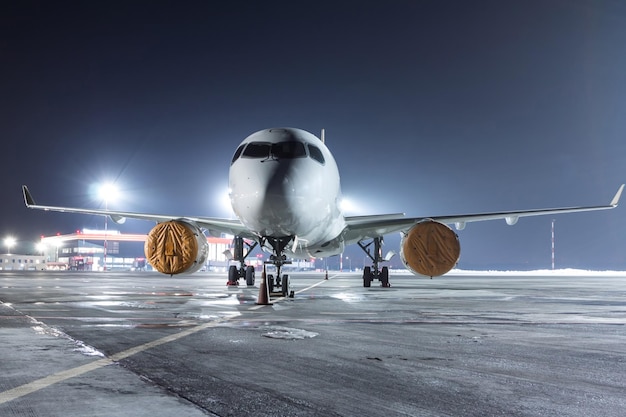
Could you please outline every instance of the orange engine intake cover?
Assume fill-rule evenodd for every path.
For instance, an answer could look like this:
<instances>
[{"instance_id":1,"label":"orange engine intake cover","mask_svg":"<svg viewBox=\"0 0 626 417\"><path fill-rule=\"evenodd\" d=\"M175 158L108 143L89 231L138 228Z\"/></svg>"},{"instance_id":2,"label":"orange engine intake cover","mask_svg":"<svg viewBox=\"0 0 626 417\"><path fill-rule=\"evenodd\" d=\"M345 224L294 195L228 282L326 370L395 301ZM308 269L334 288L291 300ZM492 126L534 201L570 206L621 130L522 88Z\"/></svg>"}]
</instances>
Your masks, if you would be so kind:
<instances>
[{"instance_id":1,"label":"orange engine intake cover","mask_svg":"<svg viewBox=\"0 0 626 417\"><path fill-rule=\"evenodd\" d=\"M458 262L460 255L460 243L457 234L449 227L442 223L430 220L419 223L412 227L407 234L403 237L401 245L401 257L404 264L408 269L415 273L431 277L443 275L453 268Z\"/></svg>"},{"instance_id":2,"label":"orange engine intake cover","mask_svg":"<svg viewBox=\"0 0 626 417\"><path fill-rule=\"evenodd\" d=\"M149 263L159 272L172 275L186 272L192 269L197 260L199 251L198 236L192 225L179 221L168 221L156 225L149 233L146 240L144 248L145 254ZM202 238L206 241L206 239L202 234Z\"/></svg>"}]
</instances>

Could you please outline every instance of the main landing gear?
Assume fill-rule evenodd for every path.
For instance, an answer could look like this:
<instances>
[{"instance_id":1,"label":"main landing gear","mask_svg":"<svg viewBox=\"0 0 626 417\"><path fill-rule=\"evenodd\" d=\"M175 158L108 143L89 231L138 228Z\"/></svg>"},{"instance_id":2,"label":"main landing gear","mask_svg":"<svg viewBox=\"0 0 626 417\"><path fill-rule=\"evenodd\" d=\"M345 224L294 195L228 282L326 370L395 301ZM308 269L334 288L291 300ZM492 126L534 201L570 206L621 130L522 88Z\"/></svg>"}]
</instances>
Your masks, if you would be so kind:
<instances>
[{"instance_id":1,"label":"main landing gear","mask_svg":"<svg viewBox=\"0 0 626 417\"><path fill-rule=\"evenodd\" d=\"M365 245L362 241L357 243L372 261L372 266L363 267L363 287L371 287L371 283L374 279L378 279L381 283L381 287L390 287L389 278L389 270L387 266L379 268L379 264L389 260L382 257L382 244L383 242L382 237L378 237L371 239L373 240ZM370 253L370 247L373 243L374 247L374 253Z\"/></svg>"},{"instance_id":2,"label":"main landing gear","mask_svg":"<svg viewBox=\"0 0 626 417\"><path fill-rule=\"evenodd\" d=\"M230 266L228 272L228 279L227 286L235 286L239 285L239 279L244 278L247 286L253 286L255 282L255 271L253 266L244 264L247 257L258 244L257 242L250 244L241 237L236 235L233 240L233 248L234 252L233 256L233 260L238 261L240 265L240 267L233 265Z\"/></svg>"}]
</instances>

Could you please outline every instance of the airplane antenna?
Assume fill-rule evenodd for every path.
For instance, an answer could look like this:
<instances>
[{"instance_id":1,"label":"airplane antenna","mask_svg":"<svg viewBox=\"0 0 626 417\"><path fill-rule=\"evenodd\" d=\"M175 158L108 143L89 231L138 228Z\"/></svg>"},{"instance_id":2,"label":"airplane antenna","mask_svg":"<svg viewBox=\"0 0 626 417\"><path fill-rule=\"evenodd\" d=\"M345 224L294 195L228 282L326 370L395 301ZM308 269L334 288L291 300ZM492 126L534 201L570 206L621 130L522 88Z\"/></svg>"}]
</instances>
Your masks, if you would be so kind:
<instances>
[{"instance_id":1,"label":"airplane antenna","mask_svg":"<svg viewBox=\"0 0 626 417\"><path fill-rule=\"evenodd\" d=\"M325 129L322 128L321 130L321 134L320 138L323 144L324 142L325 144Z\"/></svg>"}]
</instances>

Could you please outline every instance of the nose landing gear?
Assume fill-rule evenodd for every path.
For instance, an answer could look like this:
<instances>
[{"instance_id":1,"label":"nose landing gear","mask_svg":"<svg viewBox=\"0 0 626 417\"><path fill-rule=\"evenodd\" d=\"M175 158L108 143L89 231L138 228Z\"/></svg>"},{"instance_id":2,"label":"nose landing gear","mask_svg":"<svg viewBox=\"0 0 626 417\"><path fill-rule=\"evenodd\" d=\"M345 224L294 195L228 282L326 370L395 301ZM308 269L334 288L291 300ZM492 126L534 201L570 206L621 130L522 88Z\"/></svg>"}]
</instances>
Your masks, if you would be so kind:
<instances>
[{"instance_id":1,"label":"nose landing gear","mask_svg":"<svg viewBox=\"0 0 626 417\"><path fill-rule=\"evenodd\" d=\"M293 298L295 294L290 287L290 280L288 274L282 274L282 266L286 264L290 264L283 252L285 248L293 239L290 235L289 237L271 238L265 238L267 242L272 248L274 252L270 257L269 261L266 261L266 264L270 264L276 266L276 276L269 274L267 276L267 280L270 294L273 293L278 293L284 297Z\"/></svg>"}]
</instances>

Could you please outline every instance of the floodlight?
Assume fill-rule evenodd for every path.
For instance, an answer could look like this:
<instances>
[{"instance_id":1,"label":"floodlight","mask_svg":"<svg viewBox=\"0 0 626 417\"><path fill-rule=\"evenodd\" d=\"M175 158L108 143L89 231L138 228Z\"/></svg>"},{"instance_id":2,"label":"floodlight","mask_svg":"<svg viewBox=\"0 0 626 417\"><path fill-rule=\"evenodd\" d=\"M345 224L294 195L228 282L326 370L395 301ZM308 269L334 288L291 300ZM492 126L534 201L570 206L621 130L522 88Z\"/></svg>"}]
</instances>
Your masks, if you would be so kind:
<instances>
[{"instance_id":1,"label":"floodlight","mask_svg":"<svg viewBox=\"0 0 626 417\"><path fill-rule=\"evenodd\" d=\"M107 205L108 201L116 198L118 194L118 190L114 183L103 183L99 188L99 194L100 198L104 200Z\"/></svg>"},{"instance_id":2,"label":"floodlight","mask_svg":"<svg viewBox=\"0 0 626 417\"><path fill-rule=\"evenodd\" d=\"M7 254L10 254L10 251L12 247L16 244L16 239L13 237L9 236L5 238L4 241L5 246L7 246Z\"/></svg>"},{"instance_id":3,"label":"floodlight","mask_svg":"<svg viewBox=\"0 0 626 417\"><path fill-rule=\"evenodd\" d=\"M44 253L46 249L46 245L44 243L40 242L35 245L37 252L41 253L42 254Z\"/></svg>"}]
</instances>

